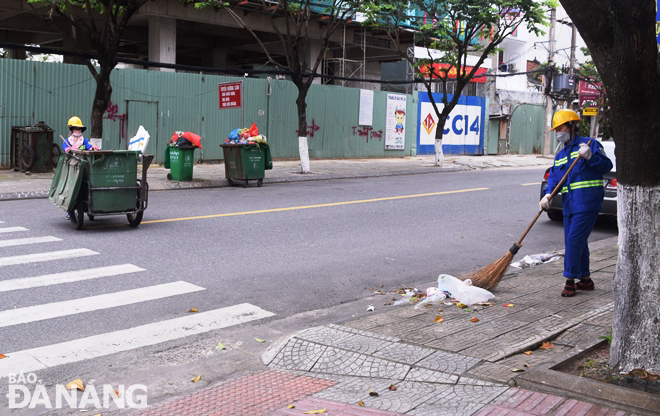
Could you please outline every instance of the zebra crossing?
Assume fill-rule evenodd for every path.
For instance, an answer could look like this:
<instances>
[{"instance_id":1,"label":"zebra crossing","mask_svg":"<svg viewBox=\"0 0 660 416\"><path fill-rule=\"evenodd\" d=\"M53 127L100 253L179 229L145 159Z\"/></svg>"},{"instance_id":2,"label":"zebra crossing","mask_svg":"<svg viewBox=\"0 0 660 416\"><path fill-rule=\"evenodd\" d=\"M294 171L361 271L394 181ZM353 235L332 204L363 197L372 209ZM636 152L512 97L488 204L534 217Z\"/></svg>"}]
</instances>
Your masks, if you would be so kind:
<instances>
[{"instance_id":1,"label":"zebra crossing","mask_svg":"<svg viewBox=\"0 0 660 416\"><path fill-rule=\"evenodd\" d=\"M61 365L74 363L140 348L274 316L275 314L252 304L244 303L159 321L71 340L17 351L0 351L6 358L0 359L0 379L10 374L33 372ZM13 238L16 234L30 232L27 228L7 225L0 220L0 296L9 297L16 293L34 288L53 287L67 283L93 281L97 279L111 279L133 274L145 273L146 269L129 263L72 270L33 276L18 276L5 272L17 265L46 264L51 261L76 259L76 265L82 264L77 259L103 257L101 253L85 248L43 251L43 247L53 248L53 244L64 240L54 236L33 236L22 238ZM30 325L61 317L84 319L86 313L124 306L161 301L187 294L204 292L205 288L182 280L107 293L98 294L62 301L47 302L37 305L9 309L6 302L0 304L0 329L22 325ZM6 255L2 249L19 246L39 252L16 255Z\"/></svg>"}]
</instances>

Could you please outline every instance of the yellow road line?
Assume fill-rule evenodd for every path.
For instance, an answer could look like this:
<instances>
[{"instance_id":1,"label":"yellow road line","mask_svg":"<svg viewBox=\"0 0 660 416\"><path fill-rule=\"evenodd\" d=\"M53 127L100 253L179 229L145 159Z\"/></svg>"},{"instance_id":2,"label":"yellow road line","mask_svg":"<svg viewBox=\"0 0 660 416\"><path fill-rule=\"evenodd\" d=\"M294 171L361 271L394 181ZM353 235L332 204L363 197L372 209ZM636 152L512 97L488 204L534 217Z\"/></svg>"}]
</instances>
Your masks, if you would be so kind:
<instances>
[{"instance_id":1,"label":"yellow road line","mask_svg":"<svg viewBox=\"0 0 660 416\"><path fill-rule=\"evenodd\" d=\"M452 194L468 192L488 190L490 188L474 188L470 189L458 190L408 195L377 198L362 200L349 201L310 205L279 208L228 213L186 217L144 221L140 224L151 224L156 223L180 221L204 219L224 217L256 214L287 211L315 208L338 206L365 203L403 199Z\"/></svg>"},{"instance_id":2,"label":"yellow road line","mask_svg":"<svg viewBox=\"0 0 660 416\"><path fill-rule=\"evenodd\" d=\"M533 182L531 183L525 183L520 185L523 186L532 186L537 185L535 186L541 185L541 182Z\"/></svg>"}]
</instances>

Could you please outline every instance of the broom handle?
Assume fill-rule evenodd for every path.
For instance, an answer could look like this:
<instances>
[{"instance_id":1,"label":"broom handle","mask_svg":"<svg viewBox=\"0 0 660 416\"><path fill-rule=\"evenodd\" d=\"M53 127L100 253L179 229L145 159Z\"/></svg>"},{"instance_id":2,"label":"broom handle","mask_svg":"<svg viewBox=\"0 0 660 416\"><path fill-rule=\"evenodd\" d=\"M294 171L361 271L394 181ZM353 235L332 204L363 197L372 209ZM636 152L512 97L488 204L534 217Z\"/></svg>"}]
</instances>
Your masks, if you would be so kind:
<instances>
[{"instance_id":1,"label":"broom handle","mask_svg":"<svg viewBox=\"0 0 660 416\"><path fill-rule=\"evenodd\" d=\"M579 153L578 156L571 165L556 187L554 189L549 199L550 200L556 195L572 170L578 161L582 157ZM540 216L543 212L542 208L537 214L524 233L521 237L516 244L517 246L521 246L523 240L531 229ZM587 145L590 145L593 140L594 139L590 139Z\"/></svg>"}]
</instances>

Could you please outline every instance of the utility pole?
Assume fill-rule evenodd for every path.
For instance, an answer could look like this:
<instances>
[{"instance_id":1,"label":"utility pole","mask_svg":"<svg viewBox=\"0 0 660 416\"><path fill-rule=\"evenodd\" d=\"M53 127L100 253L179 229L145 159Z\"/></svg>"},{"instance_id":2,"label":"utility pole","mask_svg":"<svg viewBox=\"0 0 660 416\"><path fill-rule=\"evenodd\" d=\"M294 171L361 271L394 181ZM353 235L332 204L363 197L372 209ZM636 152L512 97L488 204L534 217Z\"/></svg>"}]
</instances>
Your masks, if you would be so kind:
<instances>
[{"instance_id":1,"label":"utility pole","mask_svg":"<svg viewBox=\"0 0 660 416\"><path fill-rule=\"evenodd\" d=\"M548 74L548 73L552 74L552 69L554 65L555 43L555 33L556 9L552 7L551 12L549 38L548 72L546 72L546 84L551 91L552 87L552 78ZM552 96L548 95L546 97L546 105L545 122L546 126L545 130L543 148L543 155L552 155L551 144L551 134L553 110Z\"/></svg>"},{"instance_id":2,"label":"utility pole","mask_svg":"<svg viewBox=\"0 0 660 416\"><path fill-rule=\"evenodd\" d=\"M570 75L575 75L576 73L577 62L576 61L576 54L577 30L575 24L571 22L570 25L572 29L571 47L570 62Z\"/></svg>"}]
</instances>

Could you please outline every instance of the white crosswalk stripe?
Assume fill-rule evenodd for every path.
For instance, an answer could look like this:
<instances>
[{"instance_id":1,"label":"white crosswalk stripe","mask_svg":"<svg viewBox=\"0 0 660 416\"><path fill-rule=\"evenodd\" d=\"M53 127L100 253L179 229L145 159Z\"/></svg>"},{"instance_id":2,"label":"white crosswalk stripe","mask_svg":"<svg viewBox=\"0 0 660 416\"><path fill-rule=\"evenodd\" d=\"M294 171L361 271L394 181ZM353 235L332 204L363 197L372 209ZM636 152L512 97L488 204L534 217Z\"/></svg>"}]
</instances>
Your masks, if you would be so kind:
<instances>
[{"instance_id":1,"label":"white crosswalk stripe","mask_svg":"<svg viewBox=\"0 0 660 416\"><path fill-rule=\"evenodd\" d=\"M0 227L0 233L8 233L22 231L28 231L28 229L23 227Z\"/></svg>"},{"instance_id":2,"label":"white crosswalk stripe","mask_svg":"<svg viewBox=\"0 0 660 416\"><path fill-rule=\"evenodd\" d=\"M46 236L44 237L36 237L16 239L6 240L0 240L0 247L6 247L24 245L49 242L63 241L61 239L53 236Z\"/></svg>"},{"instance_id":3,"label":"white crosswalk stripe","mask_svg":"<svg viewBox=\"0 0 660 416\"><path fill-rule=\"evenodd\" d=\"M239 324L269 317L275 314L248 303L244 303L223 308L140 326L61 343L15 352L4 352L7 358L0 360L0 377L5 377L9 374L18 374L21 370L25 373L95 358L157 344Z\"/></svg>"},{"instance_id":4,"label":"white crosswalk stripe","mask_svg":"<svg viewBox=\"0 0 660 416\"><path fill-rule=\"evenodd\" d=\"M204 288L182 281L175 282L129 290L71 300L2 311L0 311L0 328L10 326L87 312L132 304L204 290Z\"/></svg>"},{"instance_id":5,"label":"white crosswalk stripe","mask_svg":"<svg viewBox=\"0 0 660 416\"><path fill-rule=\"evenodd\" d=\"M77 249L73 249L50 252L4 257L0 257L0 267L14 265L48 261L96 255L100 253L98 253L88 249L81 248Z\"/></svg>"},{"instance_id":6,"label":"white crosswalk stripe","mask_svg":"<svg viewBox=\"0 0 660 416\"><path fill-rule=\"evenodd\" d=\"M146 270L131 264L123 264L118 265L78 270L24 278L13 279L4 281L0 281L0 292L4 292L29 288L47 286L57 284L68 283L105 277L109 277L131 273L144 271Z\"/></svg>"}]
</instances>

